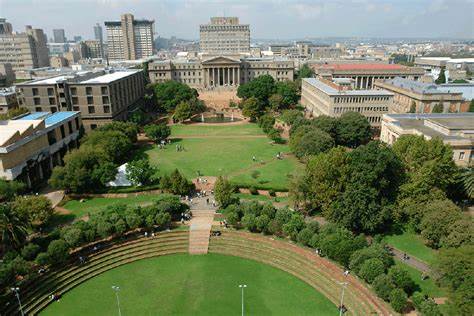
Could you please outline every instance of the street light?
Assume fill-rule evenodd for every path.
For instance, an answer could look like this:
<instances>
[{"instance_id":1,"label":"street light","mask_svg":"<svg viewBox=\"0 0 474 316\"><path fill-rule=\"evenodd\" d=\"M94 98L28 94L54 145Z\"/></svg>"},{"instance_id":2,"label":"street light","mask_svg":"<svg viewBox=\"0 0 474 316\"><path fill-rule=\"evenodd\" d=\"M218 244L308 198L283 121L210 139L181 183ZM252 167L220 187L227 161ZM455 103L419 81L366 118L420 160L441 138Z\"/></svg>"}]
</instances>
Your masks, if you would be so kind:
<instances>
[{"instance_id":1,"label":"street light","mask_svg":"<svg viewBox=\"0 0 474 316\"><path fill-rule=\"evenodd\" d=\"M349 282L338 282L342 287L341 299L339 309L340 313L339 311L339 316L342 316L344 308L343 307L344 292L346 287L348 283Z\"/></svg>"},{"instance_id":2,"label":"street light","mask_svg":"<svg viewBox=\"0 0 474 316\"><path fill-rule=\"evenodd\" d=\"M13 287L12 286L11 291L14 292L17 299L18 300L19 308L21 315L24 316L24 314L20 298L19 291L20 291L19 287Z\"/></svg>"},{"instance_id":3,"label":"street light","mask_svg":"<svg viewBox=\"0 0 474 316\"><path fill-rule=\"evenodd\" d=\"M120 288L121 287L113 285L115 286L112 286L112 289L115 291L117 303L118 311L119 316L121 316L121 312L120 305L119 296L118 294L120 290Z\"/></svg>"},{"instance_id":4,"label":"street light","mask_svg":"<svg viewBox=\"0 0 474 316\"><path fill-rule=\"evenodd\" d=\"M242 285L243 284L239 285L239 288L241 288L241 294L242 310L242 316L244 316L244 288L245 288L248 286L244 284Z\"/></svg>"}]
</instances>

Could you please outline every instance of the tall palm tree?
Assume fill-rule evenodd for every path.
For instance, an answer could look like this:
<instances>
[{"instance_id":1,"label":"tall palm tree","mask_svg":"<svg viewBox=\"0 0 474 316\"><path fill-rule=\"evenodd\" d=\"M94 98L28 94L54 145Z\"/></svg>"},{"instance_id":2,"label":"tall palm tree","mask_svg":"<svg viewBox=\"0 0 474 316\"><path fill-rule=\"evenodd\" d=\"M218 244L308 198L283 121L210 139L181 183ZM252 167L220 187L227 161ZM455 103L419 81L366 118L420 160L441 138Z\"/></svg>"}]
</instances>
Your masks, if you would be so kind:
<instances>
[{"instance_id":1,"label":"tall palm tree","mask_svg":"<svg viewBox=\"0 0 474 316\"><path fill-rule=\"evenodd\" d=\"M4 249L14 249L18 248L23 244L26 239L28 234L27 229L27 223L17 215L9 205L5 203L6 204L0 204L0 241Z\"/></svg>"},{"instance_id":2,"label":"tall palm tree","mask_svg":"<svg viewBox=\"0 0 474 316\"><path fill-rule=\"evenodd\" d=\"M465 191L469 198L474 199L474 168L473 166L463 169L462 174L461 176Z\"/></svg>"}]
</instances>

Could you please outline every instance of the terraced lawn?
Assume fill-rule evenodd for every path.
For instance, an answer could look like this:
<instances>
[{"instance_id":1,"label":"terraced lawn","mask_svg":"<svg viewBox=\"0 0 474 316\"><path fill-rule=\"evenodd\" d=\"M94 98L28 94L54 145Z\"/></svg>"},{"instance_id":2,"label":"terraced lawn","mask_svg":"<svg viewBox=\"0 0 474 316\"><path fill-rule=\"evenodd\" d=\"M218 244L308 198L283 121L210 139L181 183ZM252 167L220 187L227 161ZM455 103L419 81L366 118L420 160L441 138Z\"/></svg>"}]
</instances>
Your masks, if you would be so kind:
<instances>
[{"instance_id":1,"label":"terraced lawn","mask_svg":"<svg viewBox=\"0 0 474 316\"><path fill-rule=\"evenodd\" d=\"M152 201L160 195L150 194L148 195L144 195L132 196L124 198L92 198L86 199L82 202L79 200L71 200L66 202L62 207L73 212L71 213L77 218L83 217L89 213L93 213L98 211L103 210L109 206L120 204L128 205L145 205L154 202Z\"/></svg>"},{"instance_id":2,"label":"terraced lawn","mask_svg":"<svg viewBox=\"0 0 474 316\"><path fill-rule=\"evenodd\" d=\"M426 246L420 236L412 232L405 231L401 234L395 235L388 235L384 237L384 240L390 245L398 249L403 252L407 253L409 256L414 257L431 265L435 260L436 251Z\"/></svg>"},{"instance_id":3,"label":"terraced lawn","mask_svg":"<svg viewBox=\"0 0 474 316\"><path fill-rule=\"evenodd\" d=\"M250 260L225 255L210 254L200 256L178 255L166 256L138 261L109 271L82 284L65 295L61 300L50 305L41 315L117 315L116 297L110 286L115 285L120 287L120 303L123 315L241 315L241 293L238 284L246 284L245 295L245 315L337 315L337 308L324 296L302 281L278 269Z\"/></svg>"},{"instance_id":4,"label":"terraced lawn","mask_svg":"<svg viewBox=\"0 0 474 316\"><path fill-rule=\"evenodd\" d=\"M152 164L156 166L161 174L168 174L177 169L190 179L196 178L198 170L203 176L226 176L238 186L253 186L264 189L287 190L294 173L301 165L291 154L287 145L272 144L256 124L244 124L243 125L217 126L179 125L172 127L172 137L179 137L163 149L153 146L148 147L141 153L147 156ZM275 159L278 152L287 154L283 160ZM175 151L178 144L185 149L179 152ZM256 161L252 159L255 155Z\"/></svg>"}]
</instances>

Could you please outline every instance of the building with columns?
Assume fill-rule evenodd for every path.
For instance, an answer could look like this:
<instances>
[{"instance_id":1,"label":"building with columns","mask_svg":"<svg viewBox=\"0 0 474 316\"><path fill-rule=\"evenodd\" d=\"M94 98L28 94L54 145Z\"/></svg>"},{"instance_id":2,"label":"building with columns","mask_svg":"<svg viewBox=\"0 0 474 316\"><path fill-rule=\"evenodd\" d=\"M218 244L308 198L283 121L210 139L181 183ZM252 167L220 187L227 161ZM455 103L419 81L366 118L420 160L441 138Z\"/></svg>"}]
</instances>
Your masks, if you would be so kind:
<instances>
[{"instance_id":1,"label":"building with columns","mask_svg":"<svg viewBox=\"0 0 474 316\"><path fill-rule=\"evenodd\" d=\"M291 60L279 58L241 58L238 56L203 56L193 59L156 60L149 63L148 68L151 83L158 83L173 80L183 83L197 89L210 89L222 87L236 87L251 80L256 77L266 74L270 75L277 81L293 80L294 68L294 64Z\"/></svg>"},{"instance_id":2,"label":"building with columns","mask_svg":"<svg viewBox=\"0 0 474 316\"><path fill-rule=\"evenodd\" d=\"M393 93L383 90L359 90L353 89L353 83L351 79L337 79L329 80L321 78L304 78L302 82L301 104L305 107L307 112L313 116L327 115L333 117L338 117L347 112L357 112L365 116L373 128L380 128L382 115L389 112L393 104Z\"/></svg>"},{"instance_id":3,"label":"building with columns","mask_svg":"<svg viewBox=\"0 0 474 316\"><path fill-rule=\"evenodd\" d=\"M417 81L423 76L425 72L423 68L405 66L397 64L369 63L309 63L309 65L314 71L316 75L327 78L350 78L355 81L355 89L372 89L376 79L392 79L396 77L406 78Z\"/></svg>"},{"instance_id":4,"label":"building with columns","mask_svg":"<svg viewBox=\"0 0 474 316\"><path fill-rule=\"evenodd\" d=\"M9 180L21 180L30 188L48 179L54 167L63 163L64 155L70 150L78 147L78 140L82 124L79 112L59 112L52 114L45 112L39 112L26 115L18 119L5 121L0 121L0 177Z\"/></svg>"}]
</instances>

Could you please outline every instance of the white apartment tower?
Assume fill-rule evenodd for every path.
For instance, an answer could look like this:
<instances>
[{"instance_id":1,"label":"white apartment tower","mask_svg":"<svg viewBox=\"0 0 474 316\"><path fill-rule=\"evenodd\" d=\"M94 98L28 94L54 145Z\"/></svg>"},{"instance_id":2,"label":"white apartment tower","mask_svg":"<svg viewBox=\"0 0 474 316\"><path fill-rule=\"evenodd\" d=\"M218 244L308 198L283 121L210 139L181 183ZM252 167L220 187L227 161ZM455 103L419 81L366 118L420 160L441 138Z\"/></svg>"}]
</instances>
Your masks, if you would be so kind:
<instances>
[{"instance_id":1,"label":"white apartment tower","mask_svg":"<svg viewBox=\"0 0 474 316\"><path fill-rule=\"evenodd\" d=\"M200 25L200 50L205 53L212 54L229 54L250 53L250 28L248 24L239 24L239 17L212 17L209 24Z\"/></svg>"},{"instance_id":2,"label":"white apartment tower","mask_svg":"<svg viewBox=\"0 0 474 316\"><path fill-rule=\"evenodd\" d=\"M106 30L107 34L108 54L109 59L114 60L135 60L149 57L153 55L153 38L154 20L135 20L133 14L123 14L120 21L113 21L105 22Z\"/></svg>"}]
</instances>

